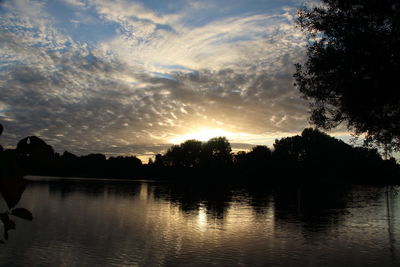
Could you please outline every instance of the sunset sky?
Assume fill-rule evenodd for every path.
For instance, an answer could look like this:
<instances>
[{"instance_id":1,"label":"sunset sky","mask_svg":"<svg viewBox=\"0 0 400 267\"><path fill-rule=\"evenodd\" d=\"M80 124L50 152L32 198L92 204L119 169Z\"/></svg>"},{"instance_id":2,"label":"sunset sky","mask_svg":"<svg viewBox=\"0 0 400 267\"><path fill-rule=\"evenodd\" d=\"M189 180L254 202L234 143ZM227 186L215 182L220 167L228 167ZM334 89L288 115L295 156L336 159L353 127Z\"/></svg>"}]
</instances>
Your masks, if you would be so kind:
<instances>
[{"instance_id":1,"label":"sunset sky","mask_svg":"<svg viewBox=\"0 0 400 267\"><path fill-rule=\"evenodd\" d=\"M145 158L162 151L173 143L179 143L187 139L205 140L214 136L227 136L235 149L247 148L252 144L272 144L275 138L297 134L308 126L308 105L293 86L294 63L301 62L305 56L306 38L294 24L295 11L306 1L290 0L214 0L191 1L65 0L32 1L28 0L4 0L0 5L0 122L6 127L0 143L8 147L15 147L17 141L28 135L38 135L60 153L66 150L79 155L91 153L120 154L135 154ZM337 135L346 135L337 130Z\"/></svg>"}]
</instances>

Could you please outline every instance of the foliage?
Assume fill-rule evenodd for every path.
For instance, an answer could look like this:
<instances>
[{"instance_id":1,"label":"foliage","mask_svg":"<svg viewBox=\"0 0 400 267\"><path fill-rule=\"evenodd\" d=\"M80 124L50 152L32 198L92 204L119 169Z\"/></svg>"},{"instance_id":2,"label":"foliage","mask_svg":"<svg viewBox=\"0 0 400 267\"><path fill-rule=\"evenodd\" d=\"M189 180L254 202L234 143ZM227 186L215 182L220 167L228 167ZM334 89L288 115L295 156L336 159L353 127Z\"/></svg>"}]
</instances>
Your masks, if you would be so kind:
<instances>
[{"instance_id":1,"label":"foliage","mask_svg":"<svg viewBox=\"0 0 400 267\"><path fill-rule=\"evenodd\" d=\"M114 178L133 178L141 175L142 171L142 163L140 159L135 156L121 156L106 158L105 154L95 153L87 155L77 156L65 150L61 157L58 153L54 153L53 148L41 139L35 136L31 136L23 139L18 143L15 152L18 158L18 162L29 174L40 175L62 176L79 177ZM6 151L10 155L14 151Z\"/></svg>"},{"instance_id":2,"label":"foliage","mask_svg":"<svg viewBox=\"0 0 400 267\"><path fill-rule=\"evenodd\" d=\"M215 137L208 140L202 147L201 157L203 166L221 167L230 164L232 160L231 152L232 152L231 146L229 142L226 137Z\"/></svg>"},{"instance_id":3,"label":"foliage","mask_svg":"<svg viewBox=\"0 0 400 267\"><path fill-rule=\"evenodd\" d=\"M346 144L342 141L332 137L316 129L310 128L305 128L300 136L287 137L275 141L273 154L276 159L289 161L304 162L328 160L332 161L337 157L342 157L348 155L352 149L351 145Z\"/></svg>"},{"instance_id":4,"label":"foliage","mask_svg":"<svg viewBox=\"0 0 400 267\"><path fill-rule=\"evenodd\" d=\"M348 128L358 134L367 134L366 143L383 145L387 148L400 149L400 25L400 2L396 0L322 0L322 4L309 8L305 7L298 11L297 23L308 35L309 40L307 57L307 61L303 64L296 64L297 71L294 75L297 86L304 97L310 101L311 113L311 121L316 125L325 129L329 129L335 127L341 123L346 123Z\"/></svg>"},{"instance_id":5,"label":"foliage","mask_svg":"<svg viewBox=\"0 0 400 267\"><path fill-rule=\"evenodd\" d=\"M305 162L329 160L332 162L336 157L342 157L349 153L352 148L351 146L316 129L310 128L305 128L301 135L283 138L275 141L273 154L274 158L291 162Z\"/></svg>"},{"instance_id":6,"label":"foliage","mask_svg":"<svg viewBox=\"0 0 400 267\"><path fill-rule=\"evenodd\" d=\"M194 167L198 166L200 162L200 155L202 148L202 142L195 140L188 140L183 143L179 145L175 145L170 148L165 155L164 159L164 163L168 166ZM156 157L156 162L159 161Z\"/></svg>"},{"instance_id":7,"label":"foliage","mask_svg":"<svg viewBox=\"0 0 400 267\"><path fill-rule=\"evenodd\" d=\"M210 181L272 183L326 182L398 183L397 179L400 169L394 159L388 160L382 160L376 149L353 147L316 129L307 128L299 135L284 138L275 141L273 151L265 146L255 146L249 151L242 151L234 154L228 140L224 137L216 137L204 142L196 140L189 140L179 145L172 145L165 154L157 154L154 160L145 165L136 156L120 156L107 158L102 154L93 154L78 156L66 151L61 155L54 153L53 148L37 137L26 138L19 142L16 150L8 150L0 152L1 163L14 161L25 169L27 174L76 177L113 178L186 179L184 181ZM14 216L30 219L29 213L21 209L8 212ZM13 172L6 172L1 168L0 177L8 176ZM7 198L7 191L1 191L2 186L0 178L0 192ZM4 224L8 224L8 217L4 217ZM17 202L17 198L10 204ZM15 198L8 197L9 201Z\"/></svg>"},{"instance_id":8,"label":"foliage","mask_svg":"<svg viewBox=\"0 0 400 267\"><path fill-rule=\"evenodd\" d=\"M242 151L238 152L234 157L235 164L243 166L247 168L257 168L265 166L271 159L272 153L270 149L266 146L259 145L254 147L253 147L251 151L246 153L247 152Z\"/></svg>"},{"instance_id":9,"label":"foliage","mask_svg":"<svg viewBox=\"0 0 400 267\"><path fill-rule=\"evenodd\" d=\"M193 167L205 166L212 167L210 166L216 167L225 165L231 163L231 147L229 141L224 137L216 137L211 139L204 143L200 141L196 140L188 140L183 143L179 145L173 145L167 152L164 156L162 160L160 158L156 158L156 162L162 161L165 166L184 167L184 168Z\"/></svg>"},{"instance_id":10,"label":"foliage","mask_svg":"<svg viewBox=\"0 0 400 267\"><path fill-rule=\"evenodd\" d=\"M394 160L383 160L376 149L371 149L364 147L354 147L324 133L316 129L308 128L303 130L301 135L284 138L275 141L273 154L272 155L275 162L283 168L299 170L298 174L306 175L315 180L324 181L348 182L350 181L359 183L374 182L385 182L390 180L390 176L395 177L398 173L398 168Z\"/></svg>"},{"instance_id":11,"label":"foliage","mask_svg":"<svg viewBox=\"0 0 400 267\"><path fill-rule=\"evenodd\" d=\"M52 158L54 156L54 152L53 148L45 143L42 139L35 136L29 136L19 141L17 145L17 153L24 156L31 157L38 159Z\"/></svg>"}]
</instances>

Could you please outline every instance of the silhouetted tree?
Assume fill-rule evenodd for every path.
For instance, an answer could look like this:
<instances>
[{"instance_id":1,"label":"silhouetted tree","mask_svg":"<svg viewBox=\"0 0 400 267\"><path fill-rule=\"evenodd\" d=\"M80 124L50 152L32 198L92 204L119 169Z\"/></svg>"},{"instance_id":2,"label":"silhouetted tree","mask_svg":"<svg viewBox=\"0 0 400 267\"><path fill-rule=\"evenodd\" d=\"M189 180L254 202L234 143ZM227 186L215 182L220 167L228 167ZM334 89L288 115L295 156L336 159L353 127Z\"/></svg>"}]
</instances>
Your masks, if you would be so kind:
<instances>
[{"instance_id":1,"label":"silhouetted tree","mask_svg":"<svg viewBox=\"0 0 400 267\"><path fill-rule=\"evenodd\" d=\"M106 173L108 178L109 177L130 178L135 176L139 174L141 170L142 164L141 160L135 156L119 156L115 157L110 157L107 161L106 167L107 171Z\"/></svg>"},{"instance_id":2,"label":"silhouetted tree","mask_svg":"<svg viewBox=\"0 0 400 267\"><path fill-rule=\"evenodd\" d=\"M200 162L200 154L202 150L202 142L195 140L188 140L183 143L179 145L175 145L170 148L165 155L164 159L164 163L168 166L191 167L197 167Z\"/></svg>"},{"instance_id":3,"label":"silhouetted tree","mask_svg":"<svg viewBox=\"0 0 400 267\"><path fill-rule=\"evenodd\" d=\"M275 141L273 154L276 159L284 161L288 161L304 163L317 162L327 162L331 164L339 158L344 159L348 157L352 153L354 154L358 148L353 148L349 145L340 140L330 136L316 129L310 128L305 128L300 136L296 136L284 138ZM376 153L376 156L380 159L377 151L365 148L359 148L368 153Z\"/></svg>"},{"instance_id":4,"label":"silhouetted tree","mask_svg":"<svg viewBox=\"0 0 400 267\"><path fill-rule=\"evenodd\" d=\"M141 167L142 165L142 163L140 159L135 156L125 156L127 157L122 156L118 156L116 157L110 157L108 160L108 165L115 169L124 170L126 171Z\"/></svg>"},{"instance_id":5,"label":"silhouetted tree","mask_svg":"<svg viewBox=\"0 0 400 267\"><path fill-rule=\"evenodd\" d=\"M52 164L55 158L53 148L40 138L35 136L29 136L19 141L16 148L16 154L19 165L29 174L42 174L46 175L48 171L52 168Z\"/></svg>"},{"instance_id":6,"label":"silhouetted tree","mask_svg":"<svg viewBox=\"0 0 400 267\"><path fill-rule=\"evenodd\" d=\"M271 168L273 165L271 151L268 147L259 145L252 148L252 150L248 152L240 151L233 156L233 162L235 171L231 174L238 179L249 181L258 181L256 180L263 182L267 180L265 178L271 174Z\"/></svg>"},{"instance_id":7,"label":"silhouetted tree","mask_svg":"<svg viewBox=\"0 0 400 267\"><path fill-rule=\"evenodd\" d=\"M297 24L307 33L309 39L307 61L303 64L296 64L297 71L294 75L297 86L304 97L310 101L311 111L311 121L318 126L328 129L332 128L343 122L357 134L366 133L366 144L373 144L384 145L387 150L391 148L400 149L400 8L400 2L396 0L322 0L322 4L309 8L305 7L298 11Z\"/></svg>"},{"instance_id":8,"label":"silhouetted tree","mask_svg":"<svg viewBox=\"0 0 400 267\"><path fill-rule=\"evenodd\" d=\"M232 162L232 156L231 152L232 152L231 146L229 142L226 137L217 137L209 139L206 143L203 144L201 154L201 163L203 166L218 167L222 167L227 165Z\"/></svg>"},{"instance_id":9,"label":"silhouetted tree","mask_svg":"<svg viewBox=\"0 0 400 267\"><path fill-rule=\"evenodd\" d=\"M275 141L273 155L276 162L282 167L287 167L288 169L295 168L295 170L300 171L297 175L308 175L310 179L339 181L368 182L366 181L382 182L386 182L390 175L384 175L384 162L376 149L371 149L363 147L353 147L316 129L308 128L302 131L301 136L288 137Z\"/></svg>"},{"instance_id":10,"label":"silhouetted tree","mask_svg":"<svg viewBox=\"0 0 400 267\"><path fill-rule=\"evenodd\" d=\"M30 157L36 159L48 159L54 157L54 151L52 147L44 142L41 138L34 136L29 136L19 141L17 145L17 153L22 156Z\"/></svg>"},{"instance_id":11,"label":"silhouetted tree","mask_svg":"<svg viewBox=\"0 0 400 267\"><path fill-rule=\"evenodd\" d=\"M242 165L246 164L248 158L247 155L248 153L244 151L241 151L237 152L237 153L233 155L233 162L238 165Z\"/></svg>"},{"instance_id":12,"label":"silhouetted tree","mask_svg":"<svg viewBox=\"0 0 400 267\"><path fill-rule=\"evenodd\" d=\"M251 151L248 154L251 160L255 162L259 165L260 164L262 164L271 159L271 150L266 146L259 145L254 147L253 147Z\"/></svg>"},{"instance_id":13,"label":"silhouetted tree","mask_svg":"<svg viewBox=\"0 0 400 267\"><path fill-rule=\"evenodd\" d=\"M79 157L74 154L67 151L64 151L64 152L61 157L64 160L74 160L78 158Z\"/></svg>"},{"instance_id":14,"label":"silhouetted tree","mask_svg":"<svg viewBox=\"0 0 400 267\"><path fill-rule=\"evenodd\" d=\"M183 164L183 159L184 157L182 149L180 145L174 145L170 147L164 156L162 161L165 166L170 166L175 167L184 165Z\"/></svg>"},{"instance_id":15,"label":"silhouetted tree","mask_svg":"<svg viewBox=\"0 0 400 267\"><path fill-rule=\"evenodd\" d=\"M162 155L160 154L156 154L155 158L154 165L159 166L164 166L164 159Z\"/></svg>"},{"instance_id":16,"label":"silhouetted tree","mask_svg":"<svg viewBox=\"0 0 400 267\"><path fill-rule=\"evenodd\" d=\"M291 137L288 137L280 139L281 140L276 139L274 145L274 149L273 154L274 158L278 160L279 161L291 162L295 162L300 161L303 156L305 153L305 149L303 145L302 138L299 136L295 136Z\"/></svg>"},{"instance_id":17,"label":"silhouetted tree","mask_svg":"<svg viewBox=\"0 0 400 267\"><path fill-rule=\"evenodd\" d=\"M234 155L234 163L240 167L242 168L255 169L256 171L261 168L267 167L268 165L271 161L271 155L272 153L270 149L266 146L259 145L254 147L253 147L251 151L249 152L240 151Z\"/></svg>"},{"instance_id":18,"label":"silhouetted tree","mask_svg":"<svg viewBox=\"0 0 400 267\"><path fill-rule=\"evenodd\" d=\"M164 155L157 154L154 162L149 161L148 166L142 166L141 160L134 156L120 156L107 158L102 154L91 154L83 156L78 156L66 151L60 156L54 153L53 149L38 137L28 137L21 140L18 144L16 150L0 151L0 193L5 194L2 188L2 180L8 177L24 177L17 165L23 166L27 174L78 177L109 178L123 178L180 179L184 177L186 181L219 182L262 182L297 183L301 182L332 181L387 183L398 183L399 167L394 159L383 161L376 149L371 149L364 147L354 147L313 128L307 128L299 135L276 140L273 152L267 146L254 146L251 151L233 154L229 141L224 137L215 137L204 143L196 140L188 140L179 145L173 145ZM3 217L3 224L9 224L8 217ZM16 215L23 215L20 210L16 210Z\"/></svg>"},{"instance_id":19,"label":"silhouetted tree","mask_svg":"<svg viewBox=\"0 0 400 267\"><path fill-rule=\"evenodd\" d=\"M80 157L80 159L83 161L94 162L98 161L96 162L106 161L106 156L104 154L98 153L94 153L86 155Z\"/></svg>"},{"instance_id":20,"label":"silhouetted tree","mask_svg":"<svg viewBox=\"0 0 400 267\"><path fill-rule=\"evenodd\" d=\"M196 167L199 165L200 161L200 154L202 150L202 142L197 140L188 140L181 144L181 148L183 153L184 158L183 159L183 166L186 167Z\"/></svg>"}]
</instances>

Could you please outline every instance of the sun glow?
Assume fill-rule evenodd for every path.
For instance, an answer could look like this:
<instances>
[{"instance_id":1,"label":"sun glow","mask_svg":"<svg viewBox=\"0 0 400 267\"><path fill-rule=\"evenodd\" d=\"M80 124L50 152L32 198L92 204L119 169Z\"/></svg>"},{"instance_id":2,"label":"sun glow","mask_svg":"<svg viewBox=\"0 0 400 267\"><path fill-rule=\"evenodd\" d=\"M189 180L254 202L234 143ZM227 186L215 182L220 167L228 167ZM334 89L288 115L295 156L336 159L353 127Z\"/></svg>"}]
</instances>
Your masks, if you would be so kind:
<instances>
[{"instance_id":1,"label":"sun glow","mask_svg":"<svg viewBox=\"0 0 400 267\"><path fill-rule=\"evenodd\" d=\"M169 140L170 143L175 144L179 144L187 140L195 139L196 140L202 141L206 141L214 137L218 137L223 136L229 139L231 139L235 134L231 132L226 131L222 129L212 128L213 129L207 128L202 128L195 132L190 133L188 134L177 136Z\"/></svg>"}]
</instances>

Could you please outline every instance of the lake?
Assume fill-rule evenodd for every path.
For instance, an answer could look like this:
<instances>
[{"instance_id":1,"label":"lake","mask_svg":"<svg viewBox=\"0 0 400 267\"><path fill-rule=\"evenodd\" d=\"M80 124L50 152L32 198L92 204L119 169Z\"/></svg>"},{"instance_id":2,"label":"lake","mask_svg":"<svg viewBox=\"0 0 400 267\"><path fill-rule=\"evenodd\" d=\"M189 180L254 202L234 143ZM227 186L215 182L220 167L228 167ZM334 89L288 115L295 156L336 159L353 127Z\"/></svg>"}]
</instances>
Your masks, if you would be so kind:
<instances>
[{"instance_id":1,"label":"lake","mask_svg":"<svg viewBox=\"0 0 400 267\"><path fill-rule=\"evenodd\" d=\"M195 185L166 182L122 181L28 177L30 181L16 207L23 207L32 213L33 221L12 217L16 224L16 230L9 230L9 238L0 245L0 266L7 266L308 266L400 266L400 210L398 188L383 186L312 186L290 187L262 186L246 187L199 184ZM8 209L3 203L2 209Z\"/></svg>"}]
</instances>

